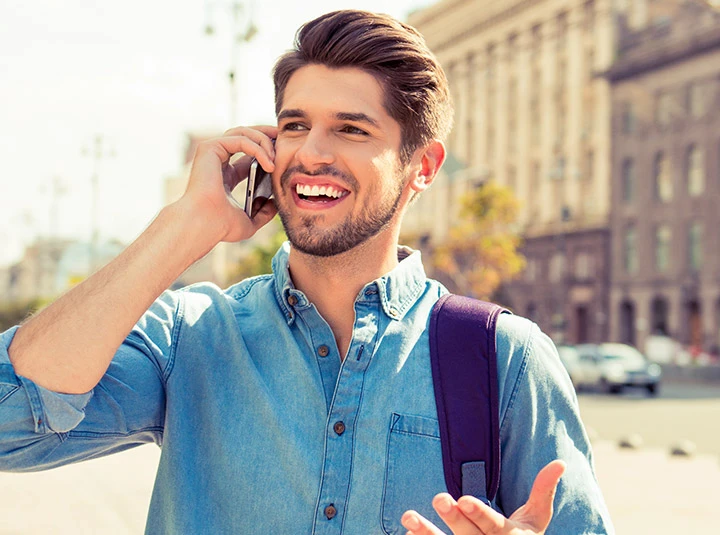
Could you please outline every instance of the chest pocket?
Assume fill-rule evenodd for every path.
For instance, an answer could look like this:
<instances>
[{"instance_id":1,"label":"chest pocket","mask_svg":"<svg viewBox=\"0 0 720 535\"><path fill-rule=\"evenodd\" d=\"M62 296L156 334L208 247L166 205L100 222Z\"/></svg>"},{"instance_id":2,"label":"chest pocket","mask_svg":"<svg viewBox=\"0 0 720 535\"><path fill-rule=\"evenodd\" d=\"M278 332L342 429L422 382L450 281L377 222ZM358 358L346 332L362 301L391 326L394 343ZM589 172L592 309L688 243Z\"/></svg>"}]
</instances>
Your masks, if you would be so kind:
<instances>
[{"instance_id":1,"label":"chest pocket","mask_svg":"<svg viewBox=\"0 0 720 535\"><path fill-rule=\"evenodd\" d=\"M443 470L441 445L438 421L430 418L394 413L391 418L386 457L386 466L382 510L382 531L387 534L397 534L406 532L400 523L401 515L409 509L414 509L441 528L445 526L432 507L431 501L437 493L446 492Z\"/></svg>"}]
</instances>

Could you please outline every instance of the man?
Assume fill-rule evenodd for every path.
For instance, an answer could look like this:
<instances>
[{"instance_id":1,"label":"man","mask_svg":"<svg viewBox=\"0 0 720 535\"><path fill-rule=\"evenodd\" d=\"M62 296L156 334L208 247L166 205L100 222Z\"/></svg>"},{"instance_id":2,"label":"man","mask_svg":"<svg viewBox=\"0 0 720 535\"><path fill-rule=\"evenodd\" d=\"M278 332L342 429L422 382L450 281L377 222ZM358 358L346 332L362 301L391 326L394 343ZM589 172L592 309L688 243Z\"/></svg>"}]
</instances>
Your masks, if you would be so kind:
<instances>
[{"instance_id":1,"label":"man","mask_svg":"<svg viewBox=\"0 0 720 535\"><path fill-rule=\"evenodd\" d=\"M409 203L432 183L445 157L443 142L451 123L451 106L444 74L416 31L388 17L353 10L324 15L301 28L295 49L281 58L275 68L277 127L236 128L198 147L185 196L162 211L148 229L114 261L20 327L4 333L0 363L0 454L3 470L40 470L154 441L163 447L147 523L147 533L399 533L403 525L416 535L438 533L441 519L456 533L609 533L612 529L592 470L589 446L578 416L575 396L550 341L533 324L519 317L503 316L498 325L499 381L503 473L494 511L470 496L455 501L445 493L426 326L432 306L446 290L425 276L419 254L398 246L399 227ZM163 293L173 280L220 241L244 241L274 217L277 208L290 241L275 256L272 275L248 279L224 291L208 283ZM246 176L253 155L272 174L275 203L267 203L251 221L228 193ZM245 154L231 165L231 155Z\"/></svg>"}]
</instances>

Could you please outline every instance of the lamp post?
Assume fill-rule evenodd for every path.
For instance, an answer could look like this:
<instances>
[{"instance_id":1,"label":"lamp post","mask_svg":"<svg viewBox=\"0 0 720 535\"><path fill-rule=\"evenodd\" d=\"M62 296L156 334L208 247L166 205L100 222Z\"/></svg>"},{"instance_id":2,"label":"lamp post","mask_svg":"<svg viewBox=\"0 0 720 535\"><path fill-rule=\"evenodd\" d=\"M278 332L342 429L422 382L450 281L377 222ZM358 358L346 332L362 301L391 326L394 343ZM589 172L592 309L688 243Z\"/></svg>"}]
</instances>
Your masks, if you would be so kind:
<instances>
[{"instance_id":1,"label":"lamp post","mask_svg":"<svg viewBox=\"0 0 720 535\"><path fill-rule=\"evenodd\" d=\"M91 236L89 262L89 274L91 274L97 269L99 241L98 207L99 203L99 170L102 160L106 158L115 156L114 150L103 147L104 141L102 134L97 134L94 139L94 147L92 151L86 148L82 150L83 155L93 158L93 169L91 179Z\"/></svg>"},{"instance_id":2,"label":"lamp post","mask_svg":"<svg viewBox=\"0 0 720 535\"><path fill-rule=\"evenodd\" d=\"M216 32L216 27L212 21L212 11L218 6L230 12L229 20L231 37L230 46L230 54L228 75L230 104L230 122L232 126L237 125L237 102L236 69L241 45L250 42L257 33L258 29L253 20L253 4L252 0L247 8L244 1L234 0L230 3L224 2L206 2L206 14L207 20L205 28L205 34L212 37Z\"/></svg>"}]
</instances>

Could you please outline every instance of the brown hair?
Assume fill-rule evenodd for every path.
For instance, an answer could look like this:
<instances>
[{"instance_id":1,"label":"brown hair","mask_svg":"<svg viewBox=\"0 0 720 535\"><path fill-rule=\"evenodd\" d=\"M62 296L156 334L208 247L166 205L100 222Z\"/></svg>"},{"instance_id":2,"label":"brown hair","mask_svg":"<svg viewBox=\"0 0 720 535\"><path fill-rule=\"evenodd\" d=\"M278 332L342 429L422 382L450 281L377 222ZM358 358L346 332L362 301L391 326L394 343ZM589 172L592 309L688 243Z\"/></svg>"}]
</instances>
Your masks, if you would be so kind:
<instances>
[{"instance_id":1,"label":"brown hair","mask_svg":"<svg viewBox=\"0 0 720 535\"><path fill-rule=\"evenodd\" d=\"M352 67L362 69L375 77L384 89L384 106L389 115L398 122L402 130L401 161L407 163L416 149L435 139L444 140L451 129L453 110L446 77L440 65L417 30L387 15L354 10L344 10L325 14L301 26L296 34L294 47L277 61L273 71L276 115L280 112L286 86L293 73L306 65L319 64L332 68Z\"/></svg>"}]
</instances>

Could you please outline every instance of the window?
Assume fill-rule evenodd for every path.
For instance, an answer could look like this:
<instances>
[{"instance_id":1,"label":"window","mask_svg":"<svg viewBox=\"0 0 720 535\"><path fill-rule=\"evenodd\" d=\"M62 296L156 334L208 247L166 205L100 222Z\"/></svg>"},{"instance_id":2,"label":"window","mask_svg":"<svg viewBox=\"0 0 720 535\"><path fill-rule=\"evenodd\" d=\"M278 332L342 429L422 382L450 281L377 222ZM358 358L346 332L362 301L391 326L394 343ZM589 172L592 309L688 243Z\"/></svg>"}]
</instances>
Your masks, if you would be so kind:
<instances>
[{"instance_id":1,"label":"window","mask_svg":"<svg viewBox=\"0 0 720 535\"><path fill-rule=\"evenodd\" d=\"M563 12L557 15L557 37L556 44L559 52L562 53L565 51L567 43L568 17L567 13Z\"/></svg>"},{"instance_id":2,"label":"window","mask_svg":"<svg viewBox=\"0 0 720 535\"><path fill-rule=\"evenodd\" d=\"M697 196L703 194L705 187L705 172L703 162L703 150L695 145L691 145L687 151L686 160L686 178L687 182L688 194L692 196Z\"/></svg>"},{"instance_id":3,"label":"window","mask_svg":"<svg viewBox=\"0 0 720 535\"><path fill-rule=\"evenodd\" d=\"M565 254L561 252L557 252L552 255L550 262L549 273L549 278L551 282L560 282L564 274L565 268Z\"/></svg>"},{"instance_id":4,"label":"window","mask_svg":"<svg viewBox=\"0 0 720 535\"><path fill-rule=\"evenodd\" d=\"M655 198L662 202L667 202L672 199L673 192L672 180L670 166L668 158L661 152L656 155L654 167Z\"/></svg>"},{"instance_id":5,"label":"window","mask_svg":"<svg viewBox=\"0 0 720 535\"><path fill-rule=\"evenodd\" d=\"M702 224L697 222L690 225L688 240L689 263L691 270L696 271L700 270L702 266Z\"/></svg>"},{"instance_id":6,"label":"window","mask_svg":"<svg viewBox=\"0 0 720 535\"><path fill-rule=\"evenodd\" d=\"M587 0L584 5L584 32L591 35L593 33L595 26L595 9L594 0Z\"/></svg>"},{"instance_id":7,"label":"window","mask_svg":"<svg viewBox=\"0 0 720 535\"><path fill-rule=\"evenodd\" d=\"M630 225L625 230L623 248L623 259L624 269L627 274L633 274L637 272L638 268L638 262L637 239L636 230L634 226Z\"/></svg>"},{"instance_id":8,"label":"window","mask_svg":"<svg viewBox=\"0 0 720 535\"><path fill-rule=\"evenodd\" d=\"M622 134L632 134L635 132L636 124L634 109L632 102L624 102L622 109Z\"/></svg>"},{"instance_id":9,"label":"window","mask_svg":"<svg viewBox=\"0 0 720 535\"><path fill-rule=\"evenodd\" d=\"M656 227L655 240L655 264L657 271L663 273L668 271L670 263L671 230L667 223Z\"/></svg>"},{"instance_id":10,"label":"window","mask_svg":"<svg viewBox=\"0 0 720 535\"><path fill-rule=\"evenodd\" d=\"M575 277L580 280L586 280L592 278L594 275L593 268L592 255L587 252L581 252L576 255L575 262Z\"/></svg>"},{"instance_id":11,"label":"window","mask_svg":"<svg viewBox=\"0 0 720 535\"><path fill-rule=\"evenodd\" d=\"M497 56L496 47L492 44L487 47L487 71L486 69L487 83L486 112L486 128L487 136L486 141L487 145L486 148L487 158L491 163L494 159L495 147L495 132L494 128L495 122L496 104L496 68Z\"/></svg>"},{"instance_id":12,"label":"window","mask_svg":"<svg viewBox=\"0 0 720 535\"><path fill-rule=\"evenodd\" d=\"M507 171L507 186L516 193L517 183L517 175L515 167L513 165L509 165Z\"/></svg>"},{"instance_id":13,"label":"window","mask_svg":"<svg viewBox=\"0 0 720 535\"><path fill-rule=\"evenodd\" d=\"M690 116L694 118L700 118L705 115L707 107L706 101L705 84L699 82L695 82L690 84L687 90L687 111Z\"/></svg>"},{"instance_id":14,"label":"window","mask_svg":"<svg viewBox=\"0 0 720 535\"><path fill-rule=\"evenodd\" d=\"M550 171L549 175L550 179L555 180L561 180L565 178L566 166L566 160L564 156L560 155L556 160L554 168Z\"/></svg>"},{"instance_id":15,"label":"window","mask_svg":"<svg viewBox=\"0 0 720 535\"><path fill-rule=\"evenodd\" d=\"M528 282L533 282L537 279L538 275L538 269L537 260L529 258L526 265L525 272L525 280Z\"/></svg>"},{"instance_id":16,"label":"window","mask_svg":"<svg viewBox=\"0 0 720 535\"><path fill-rule=\"evenodd\" d=\"M623 202L628 203L633 203L635 196L635 169L633 159L628 158L623 161L622 170L622 180Z\"/></svg>"},{"instance_id":17,"label":"window","mask_svg":"<svg viewBox=\"0 0 720 535\"><path fill-rule=\"evenodd\" d=\"M585 171L582 178L588 181L592 181L594 174L594 154L593 150L588 150L587 152L585 164Z\"/></svg>"},{"instance_id":18,"label":"window","mask_svg":"<svg viewBox=\"0 0 720 535\"><path fill-rule=\"evenodd\" d=\"M517 117L518 99L517 82L514 76L509 80L508 87L508 152L511 156L515 155L517 148Z\"/></svg>"},{"instance_id":19,"label":"window","mask_svg":"<svg viewBox=\"0 0 720 535\"><path fill-rule=\"evenodd\" d=\"M530 103L531 137L531 144L535 147L540 144L540 133L541 119L538 99L535 89L533 92ZM539 80L537 77L535 80Z\"/></svg>"},{"instance_id":20,"label":"window","mask_svg":"<svg viewBox=\"0 0 720 535\"><path fill-rule=\"evenodd\" d=\"M665 126L671 123L672 103L672 96L669 92L665 91L659 93L657 97L656 108L656 122L658 125Z\"/></svg>"}]
</instances>

